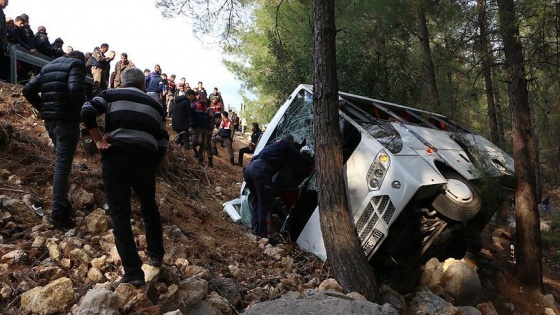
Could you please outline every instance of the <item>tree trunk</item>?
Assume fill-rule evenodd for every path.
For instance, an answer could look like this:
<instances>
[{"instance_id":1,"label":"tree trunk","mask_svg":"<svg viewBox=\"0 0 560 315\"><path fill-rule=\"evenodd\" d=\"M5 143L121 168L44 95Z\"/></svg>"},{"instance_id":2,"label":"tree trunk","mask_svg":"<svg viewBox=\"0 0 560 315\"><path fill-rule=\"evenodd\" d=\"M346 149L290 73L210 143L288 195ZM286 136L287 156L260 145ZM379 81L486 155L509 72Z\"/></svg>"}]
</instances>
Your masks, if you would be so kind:
<instances>
[{"instance_id":1,"label":"tree trunk","mask_svg":"<svg viewBox=\"0 0 560 315\"><path fill-rule=\"evenodd\" d=\"M477 0L478 17L478 21L480 33L480 53L482 60L483 73L485 82L486 94L490 127L491 137L492 142L497 143L501 142L498 126L496 107L494 97L494 92L492 74L493 58L488 39L488 34L486 14L486 0Z\"/></svg>"},{"instance_id":2,"label":"tree trunk","mask_svg":"<svg viewBox=\"0 0 560 315\"><path fill-rule=\"evenodd\" d=\"M432 109L437 112L441 112L439 97L436 81L435 71L431 53L429 33L428 31L425 11L421 4L418 4L417 20L422 51L422 62L424 69L424 81L428 94L428 101Z\"/></svg>"},{"instance_id":3,"label":"tree trunk","mask_svg":"<svg viewBox=\"0 0 560 315\"><path fill-rule=\"evenodd\" d=\"M556 65L560 65L560 54L558 53L560 50L560 44L559 40L560 34L560 0L556 0L555 2L556 22L556 26L555 30L556 30L555 34L556 44ZM556 67L556 71L557 81L560 80L560 67Z\"/></svg>"},{"instance_id":4,"label":"tree trunk","mask_svg":"<svg viewBox=\"0 0 560 315\"><path fill-rule=\"evenodd\" d=\"M498 126L498 131L501 142L498 143L503 144L505 144L506 140L505 136L504 117L504 113L502 107L502 98L500 94L499 89L494 89L494 95L496 110ZM511 120L510 116L508 118Z\"/></svg>"},{"instance_id":5,"label":"tree trunk","mask_svg":"<svg viewBox=\"0 0 560 315\"><path fill-rule=\"evenodd\" d=\"M512 112L513 130L513 156L515 160L515 171L517 179L517 184L515 193L516 203L517 247L517 278L525 285L530 288L542 290L542 256L539 217L535 190L536 186L536 145L534 140L531 111L529 105L527 83L525 76L523 49L521 42L515 13L514 0L498 0L499 19L505 54L505 61L508 79L508 94Z\"/></svg>"},{"instance_id":6,"label":"tree trunk","mask_svg":"<svg viewBox=\"0 0 560 315\"><path fill-rule=\"evenodd\" d=\"M335 37L336 33L334 17L334 0L313 0L314 26L313 65L314 95L315 158L318 186L318 199L321 227L327 255L333 274L345 290L359 292L369 300L375 302L378 296L377 288L373 271L368 263L351 220L348 208L344 182L342 148L339 129L338 92Z\"/></svg>"},{"instance_id":7,"label":"tree trunk","mask_svg":"<svg viewBox=\"0 0 560 315\"><path fill-rule=\"evenodd\" d=\"M389 99L391 95L391 89L389 85L389 70L387 53L386 36L384 26L379 28L379 33L377 37L377 42L378 48L377 52L378 56L378 62L379 82L381 87L381 94L380 92L381 99Z\"/></svg>"}]
</instances>

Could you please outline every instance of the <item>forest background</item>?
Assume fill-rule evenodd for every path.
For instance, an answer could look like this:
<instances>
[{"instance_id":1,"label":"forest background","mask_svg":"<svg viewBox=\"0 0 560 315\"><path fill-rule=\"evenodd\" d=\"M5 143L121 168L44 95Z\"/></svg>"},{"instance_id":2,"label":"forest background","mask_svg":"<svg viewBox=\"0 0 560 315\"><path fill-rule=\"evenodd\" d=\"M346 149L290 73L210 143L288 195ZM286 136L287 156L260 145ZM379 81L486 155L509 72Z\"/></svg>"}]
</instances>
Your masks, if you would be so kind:
<instances>
[{"instance_id":1,"label":"forest background","mask_svg":"<svg viewBox=\"0 0 560 315\"><path fill-rule=\"evenodd\" d=\"M366 1L340 0L335 2L338 82L340 90L443 114L486 137L512 154L512 110L509 105L508 84L497 2L492 0L469 1L465 0L370 0ZM208 12L223 14L224 25L209 24L205 27L194 27L201 32L219 31L223 37L221 44L227 56L226 65L256 98L252 99L244 97L244 114L249 122L267 123L297 85L313 82L313 26L312 5L310 1L287 0L277 1L257 0L235 1L224 0L217 3L223 10L209 7ZM548 187L556 187L560 180L556 175L560 170L560 88L560 0L519 0L515 2L520 32L517 39L523 46L534 132L538 145L538 181ZM157 5L165 15L173 16L183 12L182 1L159 1ZM538 188L539 199L542 190Z\"/></svg>"}]
</instances>

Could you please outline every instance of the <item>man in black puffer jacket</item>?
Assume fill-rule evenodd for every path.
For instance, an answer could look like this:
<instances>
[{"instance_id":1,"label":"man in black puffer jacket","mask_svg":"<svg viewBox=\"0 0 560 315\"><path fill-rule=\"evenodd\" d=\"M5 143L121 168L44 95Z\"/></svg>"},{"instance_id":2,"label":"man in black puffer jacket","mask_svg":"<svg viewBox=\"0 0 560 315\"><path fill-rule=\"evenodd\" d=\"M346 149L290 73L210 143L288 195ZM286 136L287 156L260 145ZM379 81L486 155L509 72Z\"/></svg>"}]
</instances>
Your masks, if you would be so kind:
<instances>
[{"instance_id":1,"label":"man in black puffer jacket","mask_svg":"<svg viewBox=\"0 0 560 315\"><path fill-rule=\"evenodd\" d=\"M78 51L74 51L70 54L56 59L43 67L39 75L30 81L23 89L23 94L33 107L39 111L55 148L55 168L53 182L53 202L52 215L49 220L56 228L65 229L73 228L75 224L71 218L71 206L67 199L68 181L74 155L80 135L81 108L86 100L86 91L85 78L86 74L84 54Z\"/></svg>"},{"instance_id":2,"label":"man in black puffer jacket","mask_svg":"<svg viewBox=\"0 0 560 315\"><path fill-rule=\"evenodd\" d=\"M190 132L189 127L189 122L191 115L191 104L195 99L195 92L192 90L188 90L185 95L180 96L175 99L175 104L173 105L172 118L172 124L173 130L178 133L176 143L182 146L186 150L190 149L190 142L189 138Z\"/></svg>"}]
</instances>

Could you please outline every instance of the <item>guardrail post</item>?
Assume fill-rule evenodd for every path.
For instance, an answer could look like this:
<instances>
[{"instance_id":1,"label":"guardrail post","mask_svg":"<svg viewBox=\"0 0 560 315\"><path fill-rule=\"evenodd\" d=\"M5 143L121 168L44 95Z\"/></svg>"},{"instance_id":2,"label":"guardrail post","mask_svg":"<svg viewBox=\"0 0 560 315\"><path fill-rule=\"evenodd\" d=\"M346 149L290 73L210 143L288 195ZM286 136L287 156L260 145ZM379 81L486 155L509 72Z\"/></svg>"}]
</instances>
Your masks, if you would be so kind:
<instances>
[{"instance_id":1,"label":"guardrail post","mask_svg":"<svg viewBox=\"0 0 560 315\"><path fill-rule=\"evenodd\" d=\"M17 49L16 51L15 45L8 45L8 50L10 58L10 82L13 84L17 84L17 59L16 55Z\"/></svg>"}]
</instances>

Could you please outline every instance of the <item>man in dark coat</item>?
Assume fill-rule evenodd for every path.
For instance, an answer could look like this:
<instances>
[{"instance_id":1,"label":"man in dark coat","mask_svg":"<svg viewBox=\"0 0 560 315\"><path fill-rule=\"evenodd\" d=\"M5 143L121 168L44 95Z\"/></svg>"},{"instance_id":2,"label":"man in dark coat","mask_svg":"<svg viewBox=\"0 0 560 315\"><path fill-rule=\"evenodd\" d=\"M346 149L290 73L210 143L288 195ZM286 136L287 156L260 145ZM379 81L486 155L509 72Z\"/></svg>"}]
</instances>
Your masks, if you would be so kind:
<instances>
[{"instance_id":1,"label":"man in dark coat","mask_svg":"<svg viewBox=\"0 0 560 315\"><path fill-rule=\"evenodd\" d=\"M45 122L45 127L54 145L56 154L55 161L55 168L53 182L53 207L50 221L56 228L67 229L74 227L74 223L71 218L71 206L67 199L68 179L70 173L74 155L80 136L80 114L81 108L86 99L85 74L85 55L79 51L75 51L70 55L58 58L43 67L39 75L28 82L23 91L23 95L40 113Z\"/></svg>"},{"instance_id":2,"label":"man in dark coat","mask_svg":"<svg viewBox=\"0 0 560 315\"><path fill-rule=\"evenodd\" d=\"M30 43L30 44L34 49L34 41L35 37L34 32L33 32L29 23L29 17L28 15L24 13L25 14L21 14L21 16L24 20L23 29L23 33L26 39L26 42Z\"/></svg>"},{"instance_id":3,"label":"man in dark coat","mask_svg":"<svg viewBox=\"0 0 560 315\"><path fill-rule=\"evenodd\" d=\"M38 26L38 31L35 35L34 44L35 42L35 47L39 53L49 57L55 57L54 50L48 38L48 35L44 26Z\"/></svg>"},{"instance_id":4,"label":"man in dark coat","mask_svg":"<svg viewBox=\"0 0 560 315\"><path fill-rule=\"evenodd\" d=\"M172 129L178 133L176 142L180 145L186 150L190 150L189 135L190 135L189 128L189 122L191 115L191 103L195 101L195 94L193 90L189 90L185 95L180 96L175 99L174 109L172 112Z\"/></svg>"},{"instance_id":5,"label":"man in dark coat","mask_svg":"<svg viewBox=\"0 0 560 315\"><path fill-rule=\"evenodd\" d=\"M271 177L285 167L301 170L310 170L313 165L313 159L297 150L294 145L294 138L290 135L285 135L282 140L267 145L257 156L254 156L248 166L244 169L243 176L251 195L253 199L251 203L251 224L253 232L257 235L264 238L269 238L267 224L267 216L272 212L273 198L273 181Z\"/></svg>"},{"instance_id":6,"label":"man in dark coat","mask_svg":"<svg viewBox=\"0 0 560 315\"><path fill-rule=\"evenodd\" d=\"M54 59L65 55L65 53L62 47L64 43L64 42L60 37L55 39L52 45L53 55ZM91 56L91 53L86 53L86 69L87 73L91 73L91 64L88 69L87 65L87 62L89 57L87 55Z\"/></svg>"},{"instance_id":7,"label":"man in dark coat","mask_svg":"<svg viewBox=\"0 0 560 315\"><path fill-rule=\"evenodd\" d=\"M199 165L203 165L204 155L204 151L208 144L209 140L208 132L207 130L209 121L208 104L205 97L205 94L199 92L199 100L191 103L191 114L189 122L191 140L190 147L193 151L195 156L198 160Z\"/></svg>"},{"instance_id":8,"label":"man in dark coat","mask_svg":"<svg viewBox=\"0 0 560 315\"><path fill-rule=\"evenodd\" d=\"M159 65L156 65L153 72L150 72L146 79L146 90L147 94L154 98L158 103L161 103L162 96L164 84L164 81L161 75L161 69Z\"/></svg>"},{"instance_id":9,"label":"man in dark coat","mask_svg":"<svg viewBox=\"0 0 560 315\"><path fill-rule=\"evenodd\" d=\"M149 264L158 267L162 265L164 253L161 219L155 198L156 184L156 168L165 155L169 136L166 130L165 116L159 103L144 93L144 74L139 68L131 68L124 71L121 77L121 88L104 91L83 106L81 115L85 125L102 155L102 176L108 204L108 213L112 222L115 244L124 268L124 275L120 282L140 286L145 284L142 261L138 254L131 225L131 190L133 189L140 202L140 210L146 230L147 252L150 259ZM105 114L105 128L106 134L102 137L97 125L97 117Z\"/></svg>"},{"instance_id":10,"label":"man in dark coat","mask_svg":"<svg viewBox=\"0 0 560 315\"><path fill-rule=\"evenodd\" d=\"M15 26L12 32L12 35L19 45L32 53L37 52L34 48L34 39L29 39L26 35L24 27L25 23L25 19L21 16L17 16L15 19Z\"/></svg>"},{"instance_id":11,"label":"man in dark coat","mask_svg":"<svg viewBox=\"0 0 560 315\"><path fill-rule=\"evenodd\" d=\"M243 166L243 155L247 153L254 153L257 144L259 140L262 133L261 129L259 127L258 123L254 122L253 124L252 122L252 129L251 140L249 144L249 146L239 149L238 164L239 166Z\"/></svg>"},{"instance_id":12,"label":"man in dark coat","mask_svg":"<svg viewBox=\"0 0 560 315\"><path fill-rule=\"evenodd\" d=\"M7 28L6 17L3 10L8 4L9 0L0 0L0 80L7 80L9 75L8 73L9 65L9 59L6 57L4 57L5 49L7 42Z\"/></svg>"},{"instance_id":13,"label":"man in dark coat","mask_svg":"<svg viewBox=\"0 0 560 315\"><path fill-rule=\"evenodd\" d=\"M3 10L8 4L8 0L0 0L0 56L3 56L4 52L4 49L7 43L7 33L6 18L5 14Z\"/></svg>"}]
</instances>

